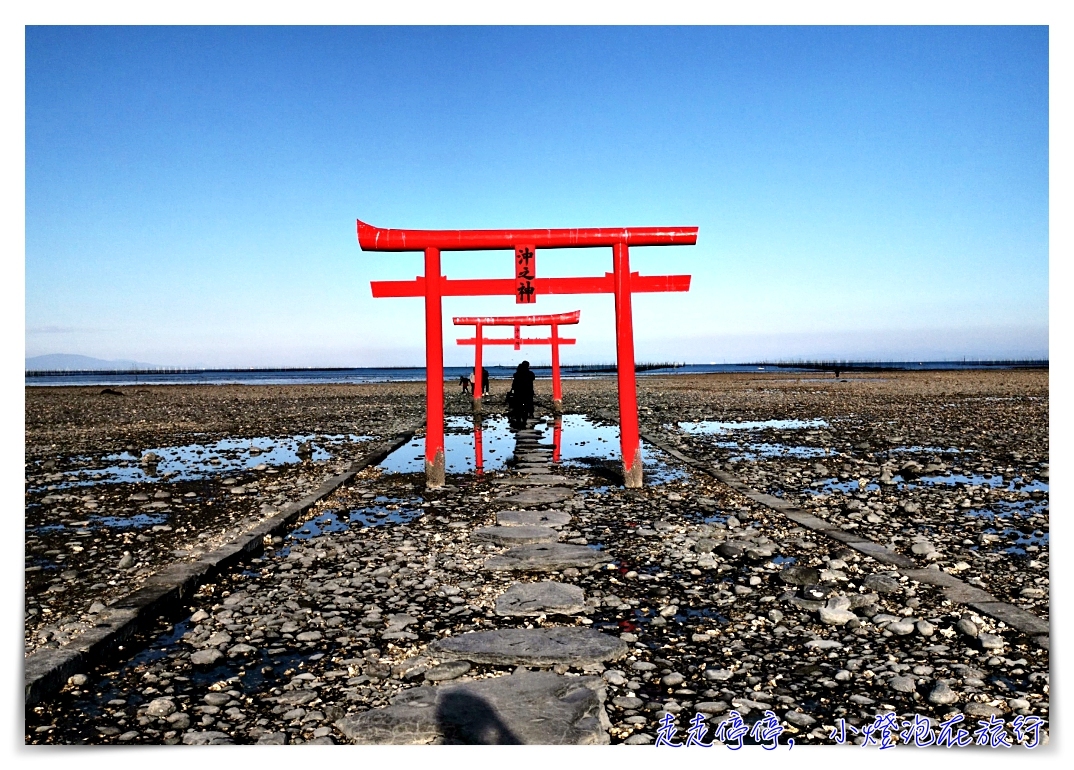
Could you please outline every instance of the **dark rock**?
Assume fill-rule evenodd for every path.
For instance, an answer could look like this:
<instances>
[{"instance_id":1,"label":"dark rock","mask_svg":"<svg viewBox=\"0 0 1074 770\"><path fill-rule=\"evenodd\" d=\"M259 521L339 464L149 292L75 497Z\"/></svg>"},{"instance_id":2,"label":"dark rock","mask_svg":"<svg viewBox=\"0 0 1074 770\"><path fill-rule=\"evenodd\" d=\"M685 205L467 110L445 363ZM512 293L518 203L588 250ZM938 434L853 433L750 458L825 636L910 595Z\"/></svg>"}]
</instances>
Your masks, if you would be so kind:
<instances>
[{"instance_id":1,"label":"dark rock","mask_svg":"<svg viewBox=\"0 0 1074 770\"><path fill-rule=\"evenodd\" d=\"M559 538L559 534L555 529L545 526L517 525L513 526L493 526L477 528L471 533L471 537L477 540L491 541L503 545L515 545L556 542Z\"/></svg>"},{"instance_id":2,"label":"dark rock","mask_svg":"<svg viewBox=\"0 0 1074 770\"><path fill-rule=\"evenodd\" d=\"M497 523L501 526L537 526L560 527L569 524L572 517L565 512L552 510L546 511L522 511L502 511L497 513Z\"/></svg>"},{"instance_id":3,"label":"dark rock","mask_svg":"<svg viewBox=\"0 0 1074 770\"><path fill-rule=\"evenodd\" d=\"M588 567L610 561L611 556L587 547L556 543L544 543L519 546L511 549L501 555L489 558L484 564L484 569L492 571L518 570L523 571L547 571L560 570L570 567Z\"/></svg>"},{"instance_id":4,"label":"dark rock","mask_svg":"<svg viewBox=\"0 0 1074 770\"><path fill-rule=\"evenodd\" d=\"M780 571L779 576L782 581L787 584L801 586L819 584L821 580L820 571L814 568L796 565L787 568Z\"/></svg>"},{"instance_id":5,"label":"dark rock","mask_svg":"<svg viewBox=\"0 0 1074 770\"><path fill-rule=\"evenodd\" d=\"M507 616L533 616L545 613L571 614L582 611L585 607L585 596L583 590L577 586L549 581L514 584L496 599L495 610L497 614Z\"/></svg>"},{"instance_id":6,"label":"dark rock","mask_svg":"<svg viewBox=\"0 0 1074 770\"><path fill-rule=\"evenodd\" d=\"M861 583L862 587L880 594L888 594L902 592L902 587L898 580L890 576L881 574L874 574L866 577Z\"/></svg>"}]
</instances>

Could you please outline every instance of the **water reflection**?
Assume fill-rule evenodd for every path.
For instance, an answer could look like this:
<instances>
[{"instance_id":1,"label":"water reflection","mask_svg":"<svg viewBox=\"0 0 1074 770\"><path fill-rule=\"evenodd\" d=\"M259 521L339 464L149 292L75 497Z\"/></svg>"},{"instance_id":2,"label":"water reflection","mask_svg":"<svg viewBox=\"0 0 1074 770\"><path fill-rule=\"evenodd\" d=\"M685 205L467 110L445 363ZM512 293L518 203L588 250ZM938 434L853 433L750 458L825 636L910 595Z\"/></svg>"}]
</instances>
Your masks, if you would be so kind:
<instances>
[{"instance_id":1,"label":"water reflection","mask_svg":"<svg viewBox=\"0 0 1074 770\"><path fill-rule=\"evenodd\" d=\"M450 416L445 423L445 464L447 473L483 475L487 471L505 470L507 460L513 456L515 448L515 435L506 416L487 418L475 416ZM567 414L538 423L535 428L552 448L552 461L570 467L587 467L610 460L620 460L619 426L595 423L585 415ZM424 473L424 437L418 436L391 454L377 466L386 472L409 474ZM688 471L672 465L663 452L642 442L644 472L647 484L660 484L689 477Z\"/></svg>"},{"instance_id":2,"label":"water reflection","mask_svg":"<svg viewBox=\"0 0 1074 770\"><path fill-rule=\"evenodd\" d=\"M769 429L792 430L811 428L823 428L828 427L828 423L822 419L801 420L793 419L775 419L763 421L723 422L715 421L679 422L678 425L681 430L689 434L705 435L710 434L721 434L736 430L746 430L753 431Z\"/></svg>"},{"instance_id":3,"label":"water reflection","mask_svg":"<svg viewBox=\"0 0 1074 770\"><path fill-rule=\"evenodd\" d=\"M513 454L515 440L506 417L484 418L476 416L448 416L445 425L445 467L447 473L456 474L476 472L479 461L482 472L502 470L506 467L506 460ZM417 436L385 458L378 466L387 473L424 473L424 436Z\"/></svg>"},{"instance_id":4,"label":"water reflection","mask_svg":"<svg viewBox=\"0 0 1074 770\"><path fill-rule=\"evenodd\" d=\"M474 452L475 462L475 475L482 476L484 472L483 453L483 422L480 413L475 413L473 420Z\"/></svg>"},{"instance_id":5,"label":"water reflection","mask_svg":"<svg viewBox=\"0 0 1074 770\"><path fill-rule=\"evenodd\" d=\"M329 460L338 447L368 441L371 437L351 434L343 435L300 434L281 438L265 437L223 439L212 443L150 448L139 454L127 452L105 455L102 460L111 464L104 467L87 467L63 473L64 479L47 486L51 489L58 489L120 483L132 484L165 480L170 481L200 480L215 475L299 463L307 459L317 463ZM94 462L90 457L74 458L86 467ZM42 491L43 487L28 490Z\"/></svg>"}]
</instances>

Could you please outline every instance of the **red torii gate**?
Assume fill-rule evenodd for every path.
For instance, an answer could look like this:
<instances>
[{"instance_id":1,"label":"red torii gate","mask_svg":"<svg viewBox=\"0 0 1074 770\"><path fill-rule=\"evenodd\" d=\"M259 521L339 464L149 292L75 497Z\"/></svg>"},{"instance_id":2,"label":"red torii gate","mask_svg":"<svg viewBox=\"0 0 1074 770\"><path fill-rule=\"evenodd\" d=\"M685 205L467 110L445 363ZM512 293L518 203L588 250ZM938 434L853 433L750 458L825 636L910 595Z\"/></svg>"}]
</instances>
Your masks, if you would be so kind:
<instances>
[{"instance_id":1,"label":"red torii gate","mask_svg":"<svg viewBox=\"0 0 1074 770\"><path fill-rule=\"evenodd\" d=\"M443 400L443 361L442 296L515 296L518 303L532 303L538 294L614 293L615 300L617 349L617 373L621 442L625 487L639 487L643 484L637 409L631 297L633 292L689 291L690 276L641 276L629 270L629 246L696 245L698 227L542 229L516 230L401 230L377 228L357 220L357 234L361 249L369 251L423 251L425 274L410 281L372 281L373 297L425 297L427 386L425 459L427 487L442 486L445 478ZM612 272L599 277L536 278L536 248L612 247ZM442 251L514 250L515 279L449 279L441 274L440 255Z\"/></svg>"},{"instance_id":2,"label":"red torii gate","mask_svg":"<svg viewBox=\"0 0 1074 770\"><path fill-rule=\"evenodd\" d=\"M567 313L525 316L452 317L454 325L475 325L475 337L467 339L457 339L457 345L475 345L474 383L474 408L480 411L482 384L482 349L484 345L513 345L515 350L520 350L522 345L542 344L551 346L553 397L553 410L558 413L562 406L559 352L559 345L575 344L576 340L559 337L558 326L579 324L580 310ZM484 338L483 333L484 326L514 326L513 338ZM521 338L521 326L551 326L550 336L546 338Z\"/></svg>"}]
</instances>

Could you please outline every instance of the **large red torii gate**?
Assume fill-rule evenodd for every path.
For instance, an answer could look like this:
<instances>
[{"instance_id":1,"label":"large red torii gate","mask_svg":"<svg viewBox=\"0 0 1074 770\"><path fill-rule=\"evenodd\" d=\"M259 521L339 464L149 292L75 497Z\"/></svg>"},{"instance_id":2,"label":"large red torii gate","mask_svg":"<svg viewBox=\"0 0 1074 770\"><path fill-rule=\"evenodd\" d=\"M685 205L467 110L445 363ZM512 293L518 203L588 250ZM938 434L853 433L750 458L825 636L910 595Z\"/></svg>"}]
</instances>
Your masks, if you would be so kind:
<instances>
[{"instance_id":1,"label":"large red torii gate","mask_svg":"<svg viewBox=\"0 0 1074 770\"><path fill-rule=\"evenodd\" d=\"M519 316L453 317L453 325L475 326L474 338L456 340L458 345L475 345L474 382L476 383L473 396L475 409L480 410L482 383L482 357L484 345L513 345L515 350L520 350L522 345L551 345L551 360L553 395L553 411L560 413L562 405L559 346L574 344L577 340L559 337L559 326L579 324L580 310L567 313ZM485 326L513 326L515 335L511 338L487 338L482 335ZM548 338L521 338L521 326L548 326L552 329Z\"/></svg>"},{"instance_id":2,"label":"large red torii gate","mask_svg":"<svg viewBox=\"0 0 1074 770\"><path fill-rule=\"evenodd\" d=\"M622 456L625 487L642 486L642 469L637 411L631 292L689 291L690 276L641 276L629 270L629 246L695 245L698 227L492 230L401 230L377 228L357 220L359 246L366 251L424 251L424 274L411 281L372 281L373 297L425 297L427 392L425 458L427 487L442 486L445 474L443 400L442 296L514 295L518 303L532 303L539 294L613 293L615 298L617 350L617 374ZM612 272L598 277L537 278L536 273L536 248L578 248L582 247L612 247ZM440 251L502 250L514 249L515 279L449 279L441 274Z\"/></svg>"}]
</instances>

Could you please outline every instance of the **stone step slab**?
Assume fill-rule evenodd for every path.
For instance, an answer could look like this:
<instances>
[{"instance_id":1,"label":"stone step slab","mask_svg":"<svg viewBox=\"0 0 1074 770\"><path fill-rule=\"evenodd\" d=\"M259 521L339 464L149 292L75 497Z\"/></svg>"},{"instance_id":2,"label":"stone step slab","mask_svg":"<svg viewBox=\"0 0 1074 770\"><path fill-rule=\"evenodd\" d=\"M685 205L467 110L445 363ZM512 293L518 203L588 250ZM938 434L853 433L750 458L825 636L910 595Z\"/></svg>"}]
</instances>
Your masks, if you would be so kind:
<instances>
[{"instance_id":1,"label":"stone step slab","mask_svg":"<svg viewBox=\"0 0 1074 770\"><path fill-rule=\"evenodd\" d=\"M545 475L528 476L501 478L495 479L494 484L501 486L572 486L576 483L574 479L561 475L549 473Z\"/></svg>"},{"instance_id":2,"label":"stone step slab","mask_svg":"<svg viewBox=\"0 0 1074 770\"><path fill-rule=\"evenodd\" d=\"M430 652L443 658L452 658L493 665L550 666L562 663L578 666L592 665L618 659L627 653L627 644L621 640L586 627L568 626L557 626L544 628L511 628L472 632L437 640L429 646Z\"/></svg>"},{"instance_id":3,"label":"stone step slab","mask_svg":"<svg viewBox=\"0 0 1074 770\"><path fill-rule=\"evenodd\" d=\"M536 526L559 527L566 526L572 519L571 515L565 512L552 510L544 511L516 510L499 511L496 515L499 526Z\"/></svg>"},{"instance_id":4,"label":"stone step slab","mask_svg":"<svg viewBox=\"0 0 1074 770\"><path fill-rule=\"evenodd\" d=\"M524 506L560 503L575 496L575 490L565 487L553 486L526 488L516 492L508 492L498 498L500 502L510 505Z\"/></svg>"},{"instance_id":5,"label":"stone step slab","mask_svg":"<svg viewBox=\"0 0 1074 770\"><path fill-rule=\"evenodd\" d=\"M520 525L521 526L492 526L476 528L471 534L471 538L489 541L503 545L513 546L536 543L549 543L559 541L559 532L547 526Z\"/></svg>"},{"instance_id":6,"label":"stone step slab","mask_svg":"<svg viewBox=\"0 0 1074 770\"><path fill-rule=\"evenodd\" d=\"M552 452L544 453L516 453L511 461L516 464L534 464L547 466L551 464L552 456Z\"/></svg>"},{"instance_id":7,"label":"stone step slab","mask_svg":"<svg viewBox=\"0 0 1074 770\"><path fill-rule=\"evenodd\" d=\"M483 569L490 571L556 571L568 568L585 568L612 561L607 553L583 546L558 543L543 543L519 546L510 549L503 554L491 557L484 562Z\"/></svg>"},{"instance_id":8,"label":"stone step slab","mask_svg":"<svg viewBox=\"0 0 1074 770\"><path fill-rule=\"evenodd\" d=\"M572 614L582 611L585 607L585 592L578 586L551 581L543 581L532 583L517 583L511 586L495 600L495 613L504 616L535 616L543 614Z\"/></svg>"},{"instance_id":9,"label":"stone step slab","mask_svg":"<svg viewBox=\"0 0 1074 770\"><path fill-rule=\"evenodd\" d=\"M547 672L521 671L512 675L447 685L418 687L401 693L393 698L390 705L338 720L335 725L353 744L580 745L608 744L610 722L603 706L604 686L599 677L569 677Z\"/></svg>"}]
</instances>

